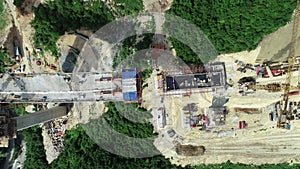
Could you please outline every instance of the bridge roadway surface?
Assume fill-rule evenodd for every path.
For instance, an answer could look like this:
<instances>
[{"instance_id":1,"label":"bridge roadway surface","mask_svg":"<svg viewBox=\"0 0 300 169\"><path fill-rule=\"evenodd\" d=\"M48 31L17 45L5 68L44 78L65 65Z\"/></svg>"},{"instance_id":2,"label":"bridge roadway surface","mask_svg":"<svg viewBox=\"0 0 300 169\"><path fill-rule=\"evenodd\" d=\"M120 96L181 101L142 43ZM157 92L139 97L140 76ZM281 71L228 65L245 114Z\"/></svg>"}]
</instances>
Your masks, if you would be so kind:
<instances>
[{"instance_id":1,"label":"bridge roadway surface","mask_svg":"<svg viewBox=\"0 0 300 169\"><path fill-rule=\"evenodd\" d=\"M17 129L18 131L21 130L34 126L38 124L46 122L53 119L67 115L68 109L68 107L66 106L59 106L48 109L40 111L35 113L16 117L13 119L16 119L17 123Z\"/></svg>"},{"instance_id":2,"label":"bridge roadway surface","mask_svg":"<svg viewBox=\"0 0 300 169\"><path fill-rule=\"evenodd\" d=\"M118 101L122 101L122 82L120 77L121 76L113 73L80 73L76 74L43 74L27 75L25 78L20 75L15 75L14 79L9 74L5 74L0 80L0 99L2 103L7 103L12 102L16 103L21 102L61 102L65 103L77 101L111 101L113 100ZM115 78L111 81L107 80L100 81L100 78L106 78L106 79ZM72 78L69 82L65 78Z\"/></svg>"}]
</instances>

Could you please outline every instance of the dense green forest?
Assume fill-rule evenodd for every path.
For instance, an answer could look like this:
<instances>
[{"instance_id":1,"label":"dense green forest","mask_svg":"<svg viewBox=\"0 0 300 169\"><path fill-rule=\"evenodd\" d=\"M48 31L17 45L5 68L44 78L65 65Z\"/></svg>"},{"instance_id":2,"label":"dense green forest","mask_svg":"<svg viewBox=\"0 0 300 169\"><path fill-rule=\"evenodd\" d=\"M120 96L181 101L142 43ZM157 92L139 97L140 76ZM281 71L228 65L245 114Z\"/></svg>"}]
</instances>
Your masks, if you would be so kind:
<instances>
[{"instance_id":1,"label":"dense green forest","mask_svg":"<svg viewBox=\"0 0 300 169\"><path fill-rule=\"evenodd\" d=\"M34 36L34 40L37 45L43 48L52 52L52 54L58 57L58 52L56 48L55 43L59 37L67 32L71 32L77 29L83 28L95 31L97 30L114 19L113 14L108 8L103 1L94 1L72 0L67 0L63 1L48 1L47 3L39 5L38 8L34 9L35 17L32 24L36 31ZM143 9L142 0L137 0L135 4L128 0L118 0L119 5L115 6L117 12L123 15L137 13Z\"/></svg>"},{"instance_id":2,"label":"dense green forest","mask_svg":"<svg viewBox=\"0 0 300 169\"><path fill-rule=\"evenodd\" d=\"M24 163L24 169L41 168L47 165L46 156L43 144L42 137L41 132L42 134L42 129L38 127L32 127L25 130L21 131L21 134L25 137L26 145L26 159Z\"/></svg>"},{"instance_id":3,"label":"dense green forest","mask_svg":"<svg viewBox=\"0 0 300 169\"><path fill-rule=\"evenodd\" d=\"M296 5L296 0L255 0L251 1L247 0L230 0L214 1L200 0L196 1L184 0L174 0L170 9L167 13L176 15L193 23L201 29L210 40L219 53L228 53L254 49L261 40L263 36L271 33L288 22L291 18L292 13ZM190 59L191 55L190 49L181 46L183 45L175 41L174 47L179 54L189 61L193 62L194 59ZM198 45L202 45L200 41Z\"/></svg>"},{"instance_id":4,"label":"dense green forest","mask_svg":"<svg viewBox=\"0 0 300 169\"><path fill-rule=\"evenodd\" d=\"M191 48L180 41L174 38L170 37L169 40L172 44L176 51L176 55L180 58L186 63L192 63L200 65L203 64L202 61L200 57L196 57L196 55L195 53Z\"/></svg>"},{"instance_id":5,"label":"dense green forest","mask_svg":"<svg viewBox=\"0 0 300 169\"><path fill-rule=\"evenodd\" d=\"M17 8L21 8L22 4L24 1L25 0L14 0L13 3Z\"/></svg>"}]
</instances>

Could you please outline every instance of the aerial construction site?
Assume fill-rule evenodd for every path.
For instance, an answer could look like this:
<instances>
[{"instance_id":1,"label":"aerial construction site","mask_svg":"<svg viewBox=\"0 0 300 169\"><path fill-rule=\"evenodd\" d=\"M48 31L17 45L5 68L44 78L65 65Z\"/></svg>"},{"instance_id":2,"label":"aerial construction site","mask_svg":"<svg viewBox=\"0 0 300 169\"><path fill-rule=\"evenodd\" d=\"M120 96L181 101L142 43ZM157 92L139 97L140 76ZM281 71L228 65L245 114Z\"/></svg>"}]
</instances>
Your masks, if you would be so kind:
<instances>
[{"instance_id":1,"label":"aerial construction site","mask_svg":"<svg viewBox=\"0 0 300 169\"><path fill-rule=\"evenodd\" d=\"M17 132L30 127L41 124L43 131L44 142L48 163L52 162L59 154L63 152L65 131L79 124L86 124L92 119L97 119L107 111L104 102L116 101L125 104L135 103L151 112L152 116L149 120L155 128L153 132L158 134L153 143L159 152L173 163L179 165L193 165L225 162L229 160L234 163L256 164L275 163L300 163L300 57L299 38L300 6L298 5L294 12L291 22L264 38L255 50L229 54L221 54L204 64L191 64L175 65L181 61L176 60L176 52L167 38L162 32L162 19L157 16L153 17L156 23L156 29L152 39L152 43L142 55L152 70L148 78L143 80L143 72L146 68L140 66L123 64L112 70L113 59L109 56L115 52L110 48L109 44L90 31L78 31L62 36L58 41L61 57L58 61L47 57L31 59L33 49L39 57L40 47L29 48L21 43L21 39L17 36L11 39L11 50L17 64L8 68L6 73L0 75L0 147L9 147L9 140L17 138ZM15 117L10 109L15 106L26 106L27 115ZM18 34L14 27L12 31Z\"/></svg>"}]
</instances>

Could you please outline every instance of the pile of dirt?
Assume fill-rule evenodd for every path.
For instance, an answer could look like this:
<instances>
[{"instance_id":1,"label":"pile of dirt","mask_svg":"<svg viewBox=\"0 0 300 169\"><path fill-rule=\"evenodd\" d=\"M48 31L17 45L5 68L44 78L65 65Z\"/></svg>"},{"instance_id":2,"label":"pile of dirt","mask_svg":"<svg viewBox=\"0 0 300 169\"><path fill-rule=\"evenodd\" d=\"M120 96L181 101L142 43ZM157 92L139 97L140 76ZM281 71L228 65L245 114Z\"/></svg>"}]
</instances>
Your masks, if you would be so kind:
<instances>
[{"instance_id":1,"label":"pile of dirt","mask_svg":"<svg viewBox=\"0 0 300 169\"><path fill-rule=\"evenodd\" d=\"M205 151L205 147L204 146L200 146L186 145L177 145L176 148L176 152L178 155L189 156L196 156L203 155Z\"/></svg>"}]
</instances>

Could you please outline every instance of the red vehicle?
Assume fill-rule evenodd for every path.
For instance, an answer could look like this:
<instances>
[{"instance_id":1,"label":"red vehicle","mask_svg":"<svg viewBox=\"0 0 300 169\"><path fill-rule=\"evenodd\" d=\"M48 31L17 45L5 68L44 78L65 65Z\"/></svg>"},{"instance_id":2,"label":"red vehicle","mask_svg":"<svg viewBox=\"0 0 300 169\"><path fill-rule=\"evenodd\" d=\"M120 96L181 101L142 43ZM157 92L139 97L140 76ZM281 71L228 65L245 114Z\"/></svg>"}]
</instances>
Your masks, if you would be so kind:
<instances>
[{"instance_id":1,"label":"red vehicle","mask_svg":"<svg viewBox=\"0 0 300 169\"><path fill-rule=\"evenodd\" d=\"M58 68L53 64L51 64L50 67L50 69L55 70Z\"/></svg>"},{"instance_id":2,"label":"red vehicle","mask_svg":"<svg viewBox=\"0 0 300 169\"><path fill-rule=\"evenodd\" d=\"M41 62L40 61L36 61L36 65L40 66L41 64Z\"/></svg>"},{"instance_id":3,"label":"red vehicle","mask_svg":"<svg viewBox=\"0 0 300 169\"><path fill-rule=\"evenodd\" d=\"M208 116L204 116L203 119L204 119L204 123L207 125L208 125Z\"/></svg>"},{"instance_id":4,"label":"red vehicle","mask_svg":"<svg viewBox=\"0 0 300 169\"><path fill-rule=\"evenodd\" d=\"M258 75L260 70L260 66L257 66L256 71L256 75Z\"/></svg>"},{"instance_id":5,"label":"red vehicle","mask_svg":"<svg viewBox=\"0 0 300 169\"><path fill-rule=\"evenodd\" d=\"M244 121L239 121L239 129L244 129L246 126L246 122Z\"/></svg>"},{"instance_id":6,"label":"red vehicle","mask_svg":"<svg viewBox=\"0 0 300 169\"><path fill-rule=\"evenodd\" d=\"M56 135L56 137L63 137L64 136L63 132L57 132Z\"/></svg>"},{"instance_id":7,"label":"red vehicle","mask_svg":"<svg viewBox=\"0 0 300 169\"><path fill-rule=\"evenodd\" d=\"M283 74L283 72L277 69L273 69L275 70L271 70L271 71L274 77L275 76L279 76Z\"/></svg>"}]
</instances>

